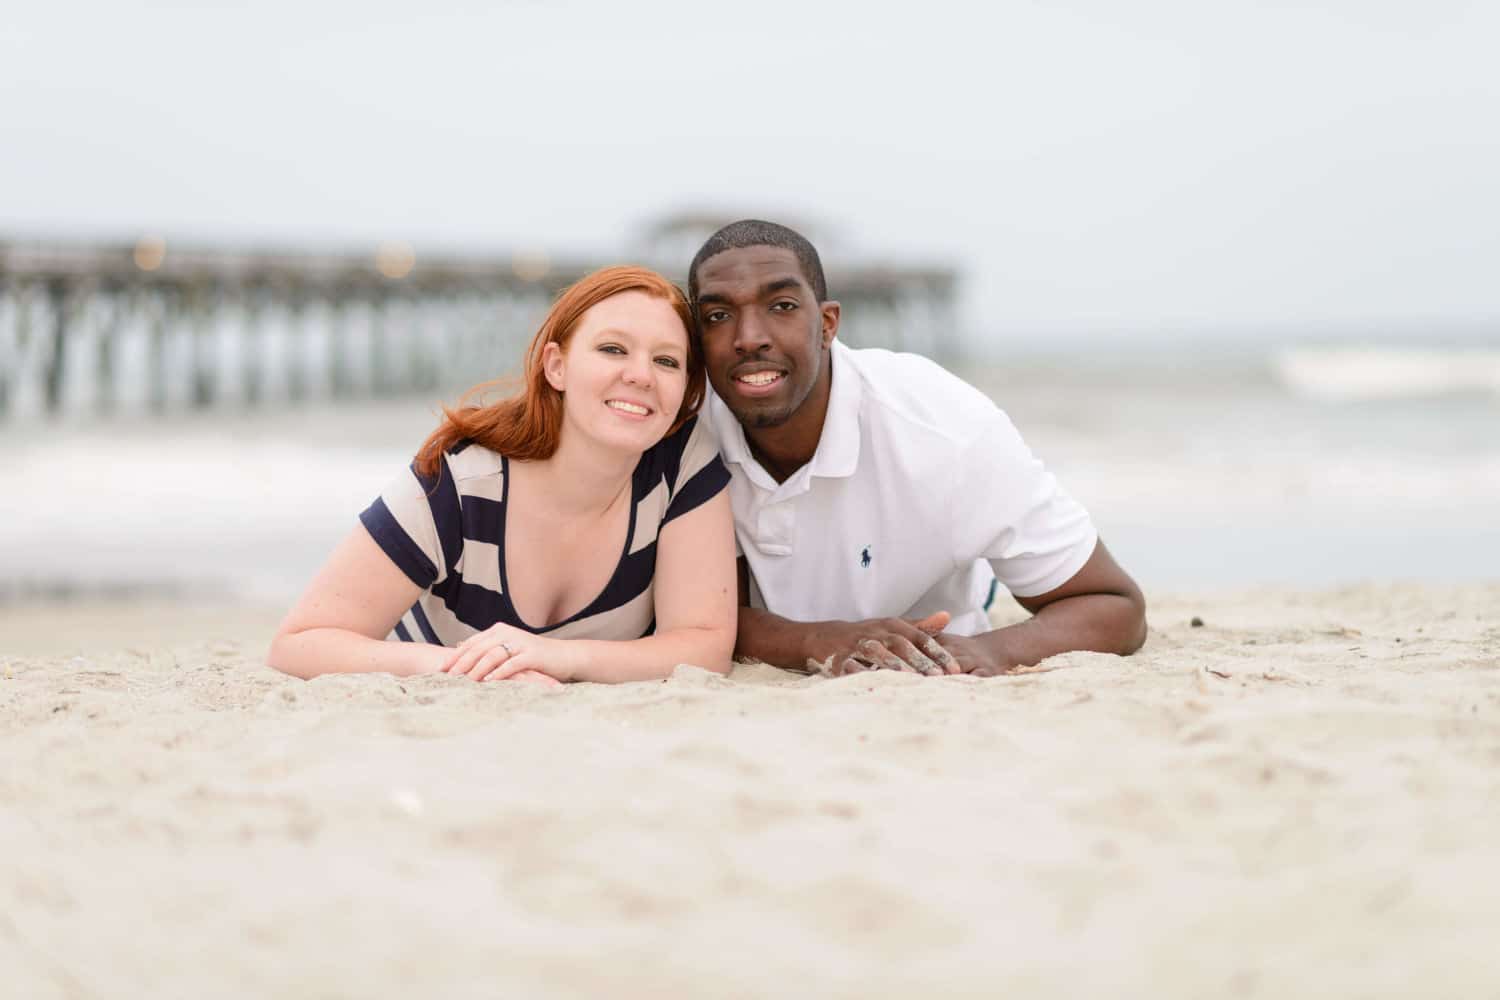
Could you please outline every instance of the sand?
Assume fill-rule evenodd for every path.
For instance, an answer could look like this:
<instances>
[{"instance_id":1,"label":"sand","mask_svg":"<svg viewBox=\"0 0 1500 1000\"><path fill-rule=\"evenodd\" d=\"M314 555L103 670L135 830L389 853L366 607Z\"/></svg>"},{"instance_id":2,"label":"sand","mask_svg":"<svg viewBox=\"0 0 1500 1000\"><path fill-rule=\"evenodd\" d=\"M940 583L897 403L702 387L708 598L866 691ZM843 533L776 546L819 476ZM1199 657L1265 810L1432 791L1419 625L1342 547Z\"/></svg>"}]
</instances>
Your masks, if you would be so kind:
<instances>
[{"instance_id":1,"label":"sand","mask_svg":"<svg viewBox=\"0 0 1500 1000\"><path fill-rule=\"evenodd\" d=\"M826 996L1477 997L1500 994L1500 583L1449 587L1386 585L1297 594L1281 589L1153 600L1151 641L1136 658L1069 653L1037 672L987 680L872 674L830 681L747 664L725 679L685 666L663 683L555 688L371 676L294 681L259 665L273 614L239 609L124 606L0 608L0 964L6 997Z\"/></svg>"}]
</instances>

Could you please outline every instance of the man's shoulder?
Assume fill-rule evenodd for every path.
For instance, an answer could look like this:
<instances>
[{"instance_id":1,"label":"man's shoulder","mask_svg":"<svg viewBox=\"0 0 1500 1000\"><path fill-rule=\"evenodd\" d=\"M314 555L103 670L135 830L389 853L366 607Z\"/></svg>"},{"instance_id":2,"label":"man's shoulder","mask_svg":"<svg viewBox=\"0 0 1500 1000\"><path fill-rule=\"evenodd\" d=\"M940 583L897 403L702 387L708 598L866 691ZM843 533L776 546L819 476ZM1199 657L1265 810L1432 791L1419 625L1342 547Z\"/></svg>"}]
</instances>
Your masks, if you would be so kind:
<instances>
[{"instance_id":1,"label":"man's shoulder","mask_svg":"<svg viewBox=\"0 0 1500 1000\"><path fill-rule=\"evenodd\" d=\"M922 436L933 434L950 443L965 441L1007 418L990 398L955 374L925 356L876 348L846 349L846 355L859 375L862 383L863 409L891 431Z\"/></svg>"}]
</instances>

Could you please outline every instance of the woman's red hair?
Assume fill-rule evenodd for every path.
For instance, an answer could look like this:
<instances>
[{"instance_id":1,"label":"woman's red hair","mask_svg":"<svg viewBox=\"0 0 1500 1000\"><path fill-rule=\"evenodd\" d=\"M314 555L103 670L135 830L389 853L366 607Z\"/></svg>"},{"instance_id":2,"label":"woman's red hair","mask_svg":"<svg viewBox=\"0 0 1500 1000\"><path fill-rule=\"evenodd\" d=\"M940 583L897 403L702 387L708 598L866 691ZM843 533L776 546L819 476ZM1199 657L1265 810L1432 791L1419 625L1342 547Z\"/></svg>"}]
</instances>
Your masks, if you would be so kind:
<instances>
[{"instance_id":1,"label":"woman's red hair","mask_svg":"<svg viewBox=\"0 0 1500 1000\"><path fill-rule=\"evenodd\" d=\"M545 346L554 342L564 351L585 312L598 303L623 292L637 291L668 302L683 322L688 347L686 392L669 434L680 428L700 408L705 392L704 362L693 328L692 312L683 291L655 271L635 266L612 266L589 274L562 292L532 339L525 358L522 392L489 405L468 402L503 384L505 380L486 382L467 390L457 408L443 407L444 421L423 443L414 465L425 477L438 475L443 453L465 439L516 460L541 460L551 457L558 447L563 419L563 397L546 379L542 363Z\"/></svg>"}]
</instances>

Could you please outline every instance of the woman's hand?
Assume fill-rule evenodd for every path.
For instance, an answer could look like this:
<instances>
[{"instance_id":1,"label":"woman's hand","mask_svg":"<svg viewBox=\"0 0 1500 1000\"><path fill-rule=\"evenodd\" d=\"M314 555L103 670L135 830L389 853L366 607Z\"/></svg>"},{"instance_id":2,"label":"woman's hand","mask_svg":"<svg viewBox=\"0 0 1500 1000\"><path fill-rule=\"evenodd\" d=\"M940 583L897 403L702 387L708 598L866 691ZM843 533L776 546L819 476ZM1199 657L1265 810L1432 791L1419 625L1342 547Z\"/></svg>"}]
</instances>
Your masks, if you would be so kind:
<instances>
[{"instance_id":1,"label":"woman's hand","mask_svg":"<svg viewBox=\"0 0 1500 1000\"><path fill-rule=\"evenodd\" d=\"M512 681L536 684L547 686L559 686L562 682L548 675L531 669L527 669L505 678ZM491 677L486 680L494 679Z\"/></svg>"},{"instance_id":2,"label":"woman's hand","mask_svg":"<svg viewBox=\"0 0 1500 1000\"><path fill-rule=\"evenodd\" d=\"M539 637L521 629L500 623L461 642L451 653L442 671L452 674L467 676L476 681L493 681L507 679L566 682L574 679L578 664L569 641Z\"/></svg>"}]
</instances>

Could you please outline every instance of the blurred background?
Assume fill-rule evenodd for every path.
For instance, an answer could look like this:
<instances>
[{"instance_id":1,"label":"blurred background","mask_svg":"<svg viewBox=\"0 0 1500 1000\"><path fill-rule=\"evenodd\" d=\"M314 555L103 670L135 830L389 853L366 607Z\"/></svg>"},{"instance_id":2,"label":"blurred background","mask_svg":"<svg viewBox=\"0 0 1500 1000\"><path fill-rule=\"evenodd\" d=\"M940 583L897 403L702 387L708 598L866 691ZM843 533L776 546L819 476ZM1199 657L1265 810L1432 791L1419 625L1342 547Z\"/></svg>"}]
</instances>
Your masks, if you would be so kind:
<instances>
[{"instance_id":1,"label":"blurred background","mask_svg":"<svg viewBox=\"0 0 1500 1000\"><path fill-rule=\"evenodd\" d=\"M0 604L203 599L283 606L434 425L437 403L512 367L552 294L569 278L606 262L643 261L681 278L697 243L720 222L757 215L800 227L822 250L849 344L925 352L988 391L1094 517L1122 562L1152 591L1396 579L1457 580L1500 577L1500 72L1493 57L1500 7L1483 2L1090 2L892 5L531 2L120 4L63 0L7 13L0 34Z\"/></svg>"}]
</instances>

